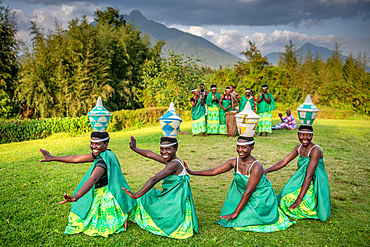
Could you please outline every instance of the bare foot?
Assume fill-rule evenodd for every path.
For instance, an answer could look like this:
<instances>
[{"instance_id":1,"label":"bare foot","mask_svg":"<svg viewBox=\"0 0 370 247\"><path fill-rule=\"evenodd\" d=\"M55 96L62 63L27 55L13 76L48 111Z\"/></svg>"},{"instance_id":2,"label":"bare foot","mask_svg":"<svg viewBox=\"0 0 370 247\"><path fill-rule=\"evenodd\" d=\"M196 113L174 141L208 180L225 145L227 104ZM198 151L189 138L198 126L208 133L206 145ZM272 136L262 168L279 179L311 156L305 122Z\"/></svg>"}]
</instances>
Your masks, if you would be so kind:
<instances>
[{"instance_id":1,"label":"bare foot","mask_svg":"<svg viewBox=\"0 0 370 247\"><path fill-rule=\"evenodd\" d=\"M127 231L127 218L126 221L124 223L124 227Z\"/></svg>"}]
</instances>

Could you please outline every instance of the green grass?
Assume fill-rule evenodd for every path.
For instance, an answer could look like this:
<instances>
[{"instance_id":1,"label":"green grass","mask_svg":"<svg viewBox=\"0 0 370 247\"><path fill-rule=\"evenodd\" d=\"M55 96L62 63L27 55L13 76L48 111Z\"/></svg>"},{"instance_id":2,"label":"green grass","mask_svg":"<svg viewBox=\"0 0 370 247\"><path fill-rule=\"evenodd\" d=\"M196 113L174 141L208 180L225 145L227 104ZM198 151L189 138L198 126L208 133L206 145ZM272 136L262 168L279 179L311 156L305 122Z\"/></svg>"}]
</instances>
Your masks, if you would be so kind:
<instances>
[{"instance_id":1,"label":"green grass","mask_svg":"<svg viewBox=\"0 0 370 247\"><path fill-rule=\"evenodd\" d=\"M143 230L130 221L128 231L105 238L101 237L91 237L81 234L69 236L63 234L68 221L69 205L58 205L63 193L71 193L91 164L38 163L42 156L37 149L42 148L56 155L84 154L89 152L89 135L74 137L58 134L45 139L0 145L0 169L1 173L0 186L1 195L0 200L0 241L1 245L30 246L48 245L61 246L175 246L180 245L203 246L271 246L275 245L292 246L326 245L331 246L362 246L370 244L369 220L370 210L370 161L369 141L370 137L370 121L330 120L317 119L314 125L315 133L313 141L322 147L330 185L332 214L326 222L315 220L301 220L285 231L267 234L248 232L239 232L213 223L218 220L220 212L233 176L231 172L215 177L191 177L192 192L199 220L199 233L187 240L176 240L154 235ZM160 127L156 126L130 131L110 133L112 140L109 147L119 158L123 172L132 190L136 191L143 186L146 180L161 170L163 165L142 157L131 151L128 144L130 135L135 135L139 148L150 149L159 152ZM191 122L185 122L180 129L190 134L178 136L179 146L178 157L186 161L192 169L204 169L220 165L225 161L236 156L236 138L229 138L225 136L191 137ZM252 155L260 160L266 168L286 156L298 142L295 131L281 130L272 133L268 138L256 137L256 145ZM277 194L296 169L296 159L284 169L267 175ZM158 183L155 188L161 188Z\"/></svg>"}]
</instances>

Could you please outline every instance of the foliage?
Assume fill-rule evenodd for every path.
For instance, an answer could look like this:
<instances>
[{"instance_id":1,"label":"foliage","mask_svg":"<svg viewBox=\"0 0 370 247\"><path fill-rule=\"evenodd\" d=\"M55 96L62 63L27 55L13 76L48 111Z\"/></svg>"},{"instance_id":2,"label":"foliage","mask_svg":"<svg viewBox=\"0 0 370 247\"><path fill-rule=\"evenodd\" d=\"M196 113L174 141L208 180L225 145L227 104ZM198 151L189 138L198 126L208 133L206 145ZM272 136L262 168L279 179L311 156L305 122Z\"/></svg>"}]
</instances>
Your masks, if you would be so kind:
<instances>
[{"instance_id":1,"label":"foliage","mask_svg":"<svg viewBox=\"0 0 370 247\"><path fill-rule=\"evenodd\" d=\"M12 12L9 7L3 6L4 1L0 0L0 117L9 117L13 113L14 99L14 93L18 70L19 68L17 60L17 52L19 42L16 37L17 32L18 28L15 16L15 12Z\"/></svg>"},{"instance_id":2,"label":"foliage","mask_svg":"<svg viewBox=\"0 0 370 247\"><path fill-rule=\"evenodd\" d=\"M172 101L175 103L177 109L189 109L190 105L189 100L191 96L191 89L198 88L200 84L205 82L204 76L197 64L198 60L193 57L187 57L185 60L182 55L177 55L171 49L169 52L169 57L161 62L160 64L154 63L150 63L144 77L144 84L146 89L144 90L142 100L147 107L150 104L168 107Z\"/></svg>"},{"instance_id":3,"label":"foliage","mask_svg":"<svg viewBox=\"0 0 370 247\"><path fill-rule=\"evenodd\" d=\"M105 11L96 10L95 17L98 22L96 26L88 24L85 16L80 20L76 18L70 21L66 30L56 21L54 30L46 33L35 22L31 22L31 32L33 36L31 50L25 50L20 77L20 83L18 87L18 97L23 102L24 106L35 110L35 116L46 117L80 116L88 112L97 97L101 96L107 109L111 111L123 109L134 109L141 106L136 100L139 92L142 88L142 77L145 64L150 60L157 60L159 56L161 45L154 45L151 49L148 37L142 37L139 31L132 24L126 24L116 8L109 8Z\"/></svg>"},{"instance_id":4,"label":"foliage","mask_svg":"<svg viewBox=\"0 0 370 247\"><path fill-rule=\"evenodd\" d=\"M91 131L91 127L87 117L82 115L81 117L51 118L36 120L4 120L0 121L0 144L5 143L15 142L45 138L53 133L58 133L62 132L71 134L72 135L77 135L89 132ZM149 108L145 108L134 110L124 110L112 112L112 115L107 132L115 132L134 127L142 127L147 124L157 123L159 118L167 111L168 107L153 107ZM177 111L183 120L190 120L190 113L186 111Z\"/></svg>"}]
</instances>

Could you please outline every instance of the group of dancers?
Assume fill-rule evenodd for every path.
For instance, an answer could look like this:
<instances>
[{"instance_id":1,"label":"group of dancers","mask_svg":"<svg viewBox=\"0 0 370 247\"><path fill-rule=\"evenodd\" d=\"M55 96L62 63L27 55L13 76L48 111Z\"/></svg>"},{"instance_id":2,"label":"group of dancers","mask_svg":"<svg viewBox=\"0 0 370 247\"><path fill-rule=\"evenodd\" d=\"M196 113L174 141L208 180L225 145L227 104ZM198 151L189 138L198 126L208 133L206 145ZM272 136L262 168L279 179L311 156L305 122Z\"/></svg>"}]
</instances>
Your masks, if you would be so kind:
<instances>
[{"instance_id":1,"label":"group of dancers","mask_svg":"<svg viewBox=\"0 0 370 247\"><path fill-rule=\"evenodd\" d=\"M238 231L271 232L284 230L294 224L287 216L295 220L309 218L324 221L330 216L330 196L328 180L323 159L323 150L317 145L312 143L313 133L313 126L301 125L298 131L298 139L300 143L294 147L291 153L265 171L261 162L251 155L255 145L253 137L239 136L236 143L237 157L229 160L215 168L199 171L192 171L188 164L177 157L179 145L176 138L171 135L164 134L160 141L160 155L152 151L138 148L136 140L132 135L129 143L131 150L143 156L164 164L164 168L144 184L142 188L135 193L131 191L122 171L117 157L108 147L110 139L109 134L104 131L93 131L91 135L90 146L92 153L81 155L59 156L53 156L47 150L39 149L44 157L40 162L58 161L68 163L75 163L94 162L83 177L72 195L64 194L64 200L59 204L72 203L65 234L84 233L91 236L105 236L127 230L127 220L137 223L141 228L154 234L172 238L183 239L191 237L194 233L198 233L198 221L191 190L189 175L206 176L216 176L234 169L234 178L231 184L219 219L216 223L224 227L231 227ZM277 197L266 174L281 169L297 156L299 156L297 171L286 184ZM162 190L153 189L154 185L162 180Z\"/></svg>"},{"instance_id":2,"label":"group of dancers","mask_svg":"<svg viewBox=\"0 0 370 247\"><path fill-rule=\"evenodd\" d=\"M192 127L193 136L202 133L204 137L207 134L227 134L226 121L226 113L229 111L233 111L238 110L240 113L244 108L247 102L251 104L251 109L255 111L260 117L260 119L257 127L257 131L262 136L264 132L266 136L272 132L271 111L275 110L275 102L271 93L268 93L268 85L261 85L262 92L256 98L250 88L245 88L245 93L240 99L238 92L235 91L235 86L226 87L224 92L222 95L218 94L216 85L211 85L211 92L206 92L204 84L200 84L200 91L196 88L192 89L193 96L190 100L192 107L191 113L193 122Z\"/></svg>"}]
</instances>

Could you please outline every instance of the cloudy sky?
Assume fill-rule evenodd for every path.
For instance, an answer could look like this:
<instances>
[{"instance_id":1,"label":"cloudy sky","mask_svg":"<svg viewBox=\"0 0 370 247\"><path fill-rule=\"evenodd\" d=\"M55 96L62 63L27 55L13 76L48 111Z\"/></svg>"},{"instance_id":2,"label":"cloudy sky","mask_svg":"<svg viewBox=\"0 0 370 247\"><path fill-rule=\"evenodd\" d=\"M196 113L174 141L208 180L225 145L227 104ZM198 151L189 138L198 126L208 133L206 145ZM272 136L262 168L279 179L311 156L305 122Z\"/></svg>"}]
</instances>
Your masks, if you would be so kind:
<instances>
[{"instance_id":1,"label":"cloudy sky","mask_svg":"<svg viewBox=\"0 0 370 247\"><path fill-rule=\"evenodd\" d=\"M47 29L52 29L55 19L65 24L73 18L86 15L89 20L93 20L93 14L96 9L104 9L108 6L120 8L121 14L128 14L133 10L139 10L147 19L162 23L169 27L173 27L202 37L231 53L237 55L248 47L248 40L254 42L264 55L274 51L283 51L290 38L297 47L309 42L313 44L331 49L336 41L340 43L345 55L352 53L356 55L361 52L370 55L370 0L218 0L110 0L100 1L96 0L84 1L36 0L6 0L5 4L15 11L20 26L19 37L26 41L30 40L28 28L31 20Z\"/></svg>"}]
</instances>

